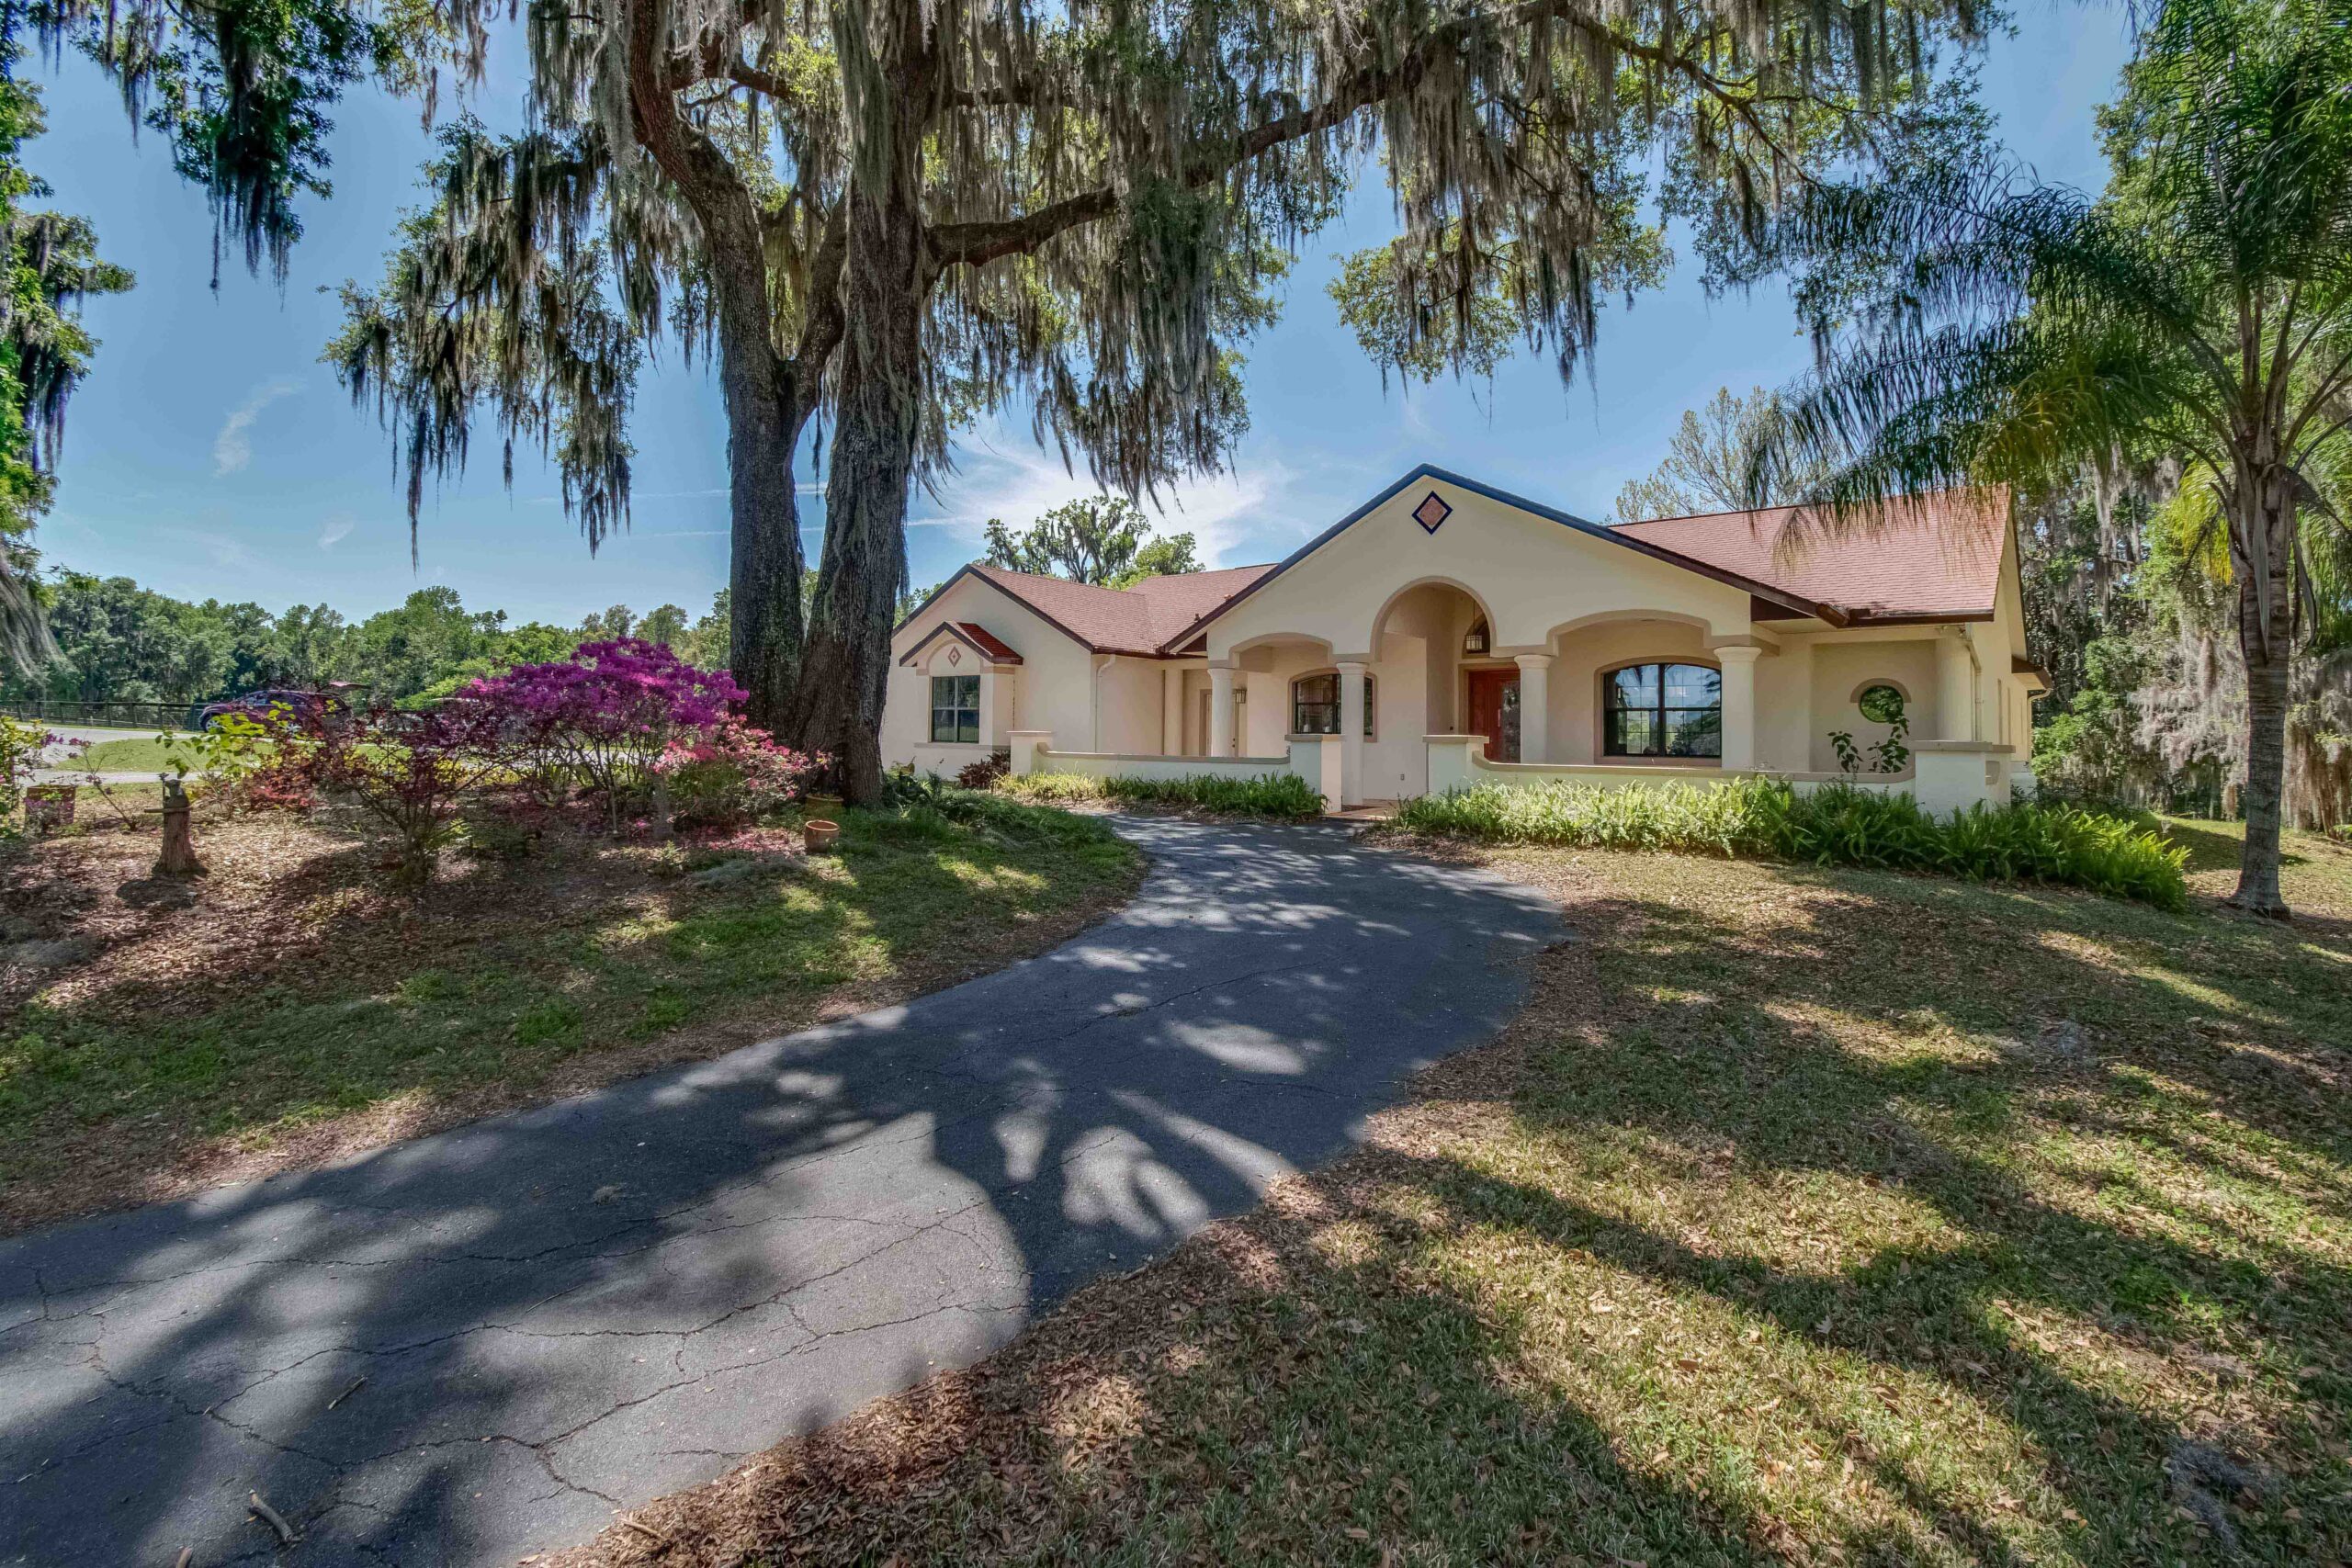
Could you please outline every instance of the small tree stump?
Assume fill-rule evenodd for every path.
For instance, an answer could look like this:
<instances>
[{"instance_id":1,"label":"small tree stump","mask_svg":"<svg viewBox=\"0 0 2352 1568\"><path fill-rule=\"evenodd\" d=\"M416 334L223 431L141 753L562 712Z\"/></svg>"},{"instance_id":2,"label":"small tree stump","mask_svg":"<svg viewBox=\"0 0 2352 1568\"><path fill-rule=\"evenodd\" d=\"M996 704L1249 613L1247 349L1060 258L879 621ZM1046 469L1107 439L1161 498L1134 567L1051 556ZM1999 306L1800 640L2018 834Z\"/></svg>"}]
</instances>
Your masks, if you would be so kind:
<instances>
[{"instance_id":1,"label":"small tree stump","mask_svg":"<svg viewBox=\"0 0 2352 1568\"><path fill-rule=\"evenodd\" d=\"M207 874L207 869L198 858L193 846L190 814L191 804L181 779L166 776L163 780L164 791L162 851L153 871L156 875L187 876Z\"/></svg>"},{"instance_id":2,"label":"small tree stump","mask_svg":"<svg viewBox=\"0 0 2352 1568\"><path fill-rule=\"evenodd\" d=\"M657 773L653 782L649 818L651 836L656 841L666 842L674 837L672 800L667 778Z\"/></svg>"}]
</instances>

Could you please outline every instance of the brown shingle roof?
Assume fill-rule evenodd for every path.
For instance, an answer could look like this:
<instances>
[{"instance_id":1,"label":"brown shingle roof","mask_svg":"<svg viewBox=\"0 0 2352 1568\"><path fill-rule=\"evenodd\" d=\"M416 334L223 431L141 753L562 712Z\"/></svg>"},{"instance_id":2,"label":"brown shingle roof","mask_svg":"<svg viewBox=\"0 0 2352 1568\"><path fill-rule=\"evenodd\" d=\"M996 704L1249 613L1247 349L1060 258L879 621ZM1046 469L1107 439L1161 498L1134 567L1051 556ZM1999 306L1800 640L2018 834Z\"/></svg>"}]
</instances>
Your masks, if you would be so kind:
<instances>
[{"instance_id":1,"label":"brown shingle roof","mask_svg":"<svg viewBox=\"0 0 2352 1568\"><path fill-rule=\"evenodd\" d=\"M1785 557L1780 547L1800 508L1724 513L1619 525L1613 530L1708 567L1769 584L1797 597L1842 608L1857 621L1987 615L1993 613L2007 530L2009 500L2005 488L1949 491L1892 503L1878 525L1798 537Z\"/></svg>"},{"instance_id":2,"label":"brown shingle roof","mask_svg":"<svg viewBox=\"0 0 2352 1568\"><path fill-rule=\"evenodd\" d=\"M1166 640L1272 569L1261 565L1148 579L1123 591L976 564L965 570L1002 591L1096 652L1153 654Z\"/></svg>"},{"instance_id":3,"label":"brown shingle roof","mask_svg":"<svg viewBox=\"0 0 2352 1568\"><path fill-rule=\"evenodd\" d=\"M1783 598L1794 608L1823 615L1834 624L1989 617L1994 610L2007 535L2008 495L2005 487L1945 491L1893 503L1883 525L1795 541L1784 559L1780 547L1798 508L1736 512L1602 526L1424 465L1279 563L1150 579L1122 591L974 563L961 571L984 579L1097 653L1175 654L1175 644L1277 572L1302 559L1402 489L1425 478L1439 479L1707 575Z\"/></svg>"}]
</instances>

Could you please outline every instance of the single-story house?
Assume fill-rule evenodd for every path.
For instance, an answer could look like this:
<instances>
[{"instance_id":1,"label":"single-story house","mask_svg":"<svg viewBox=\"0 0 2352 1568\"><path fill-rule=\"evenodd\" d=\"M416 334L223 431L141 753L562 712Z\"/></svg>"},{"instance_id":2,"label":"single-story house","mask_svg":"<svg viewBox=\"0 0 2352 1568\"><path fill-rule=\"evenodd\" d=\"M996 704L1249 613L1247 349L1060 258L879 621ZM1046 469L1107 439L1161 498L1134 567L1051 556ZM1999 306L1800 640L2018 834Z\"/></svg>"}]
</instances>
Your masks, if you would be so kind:
<instances>
[{"instance_id":1,"label":"single-story house","mask_svg":"<svg viewBox=\"0 0 2352 1568\"><path fill-rule=\"evenodd\" d=\"M1470 782L1569 778L1611 784L1763 772L1810 782L1839 776L1838 731L1865 757L1904 720L1909 759L1866 782L1912 792L1934 809L2007 798L2030 752L2032 698L2044 684L2026 658L2015 531L2007 493L1999 488L1941 492L1904 502L1871 529L1830 533L1783 551L1789 508L1606 525L1423 465L1277 563L1148 580L1123 591L970 564L932 594L897 630L883 731L885 760L949 774L997 750L1012 751L1017 769L1125 773L1303 772L1336 803L1381 803Z\"/></svg>"}]
</instances>

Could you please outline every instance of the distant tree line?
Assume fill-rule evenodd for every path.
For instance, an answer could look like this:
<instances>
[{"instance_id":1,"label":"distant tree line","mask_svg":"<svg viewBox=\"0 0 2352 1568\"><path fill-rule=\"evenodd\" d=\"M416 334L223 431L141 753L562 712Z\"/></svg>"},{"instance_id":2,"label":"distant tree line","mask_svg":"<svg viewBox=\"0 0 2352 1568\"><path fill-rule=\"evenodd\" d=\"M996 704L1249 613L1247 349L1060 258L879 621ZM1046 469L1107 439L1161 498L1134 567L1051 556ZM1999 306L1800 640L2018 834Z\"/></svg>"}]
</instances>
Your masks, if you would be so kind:
<instances>
[{"instance_id":1,"label":"distant tree line","mask_svg":"<svg viewBox=\"0 0 2352 1568\"><path fill-rule=\"evenodd\" d=\"M378 699L406 703L431 702L477 676L500 673L514 665L563 659L582 643L631 636L670 647L689 663L708 669L726 664L729 635L728 594L722 590L701 618L668 603L641 615L622 604L592 614L577 626L510 622L504 611L469 611L455 589L439 586L415 590L401 604L354 622L326 604L296 604L277 615L255 603L187 602L141 587L130 579L60 571L40 583L55 655L35 667L0 671L0 701L202 703L265 687L318 688L337 680L364 685Z\"/></svg>"}]
</instances>

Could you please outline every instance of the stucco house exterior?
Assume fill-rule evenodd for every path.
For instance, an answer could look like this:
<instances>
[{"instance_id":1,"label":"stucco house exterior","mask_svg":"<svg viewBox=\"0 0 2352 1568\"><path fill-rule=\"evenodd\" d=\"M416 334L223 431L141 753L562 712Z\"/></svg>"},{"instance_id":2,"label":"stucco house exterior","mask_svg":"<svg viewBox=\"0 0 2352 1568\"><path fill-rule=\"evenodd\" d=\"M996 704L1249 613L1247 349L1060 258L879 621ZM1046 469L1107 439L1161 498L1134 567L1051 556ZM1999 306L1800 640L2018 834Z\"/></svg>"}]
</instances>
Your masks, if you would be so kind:
<instances>
[{"instance_id":1,"label":"stucco house exterior","mask_svg":"<svg viewBox=\"0 0 2352 1568\"><path fill-rule=\"evenodd\" d=\"M1764 772L1810 783L1838 776L1833 730L1867 752L1898 706L1909 723L1910 764L1863 781L1911 793L1934 810L2008 798L2029 757L2032 699L2044 682L2027 661L2014 528L2006 491L1949 491L1904 502L1877 527L1782 551L1787 509L1602 525L1427 465L1411 471L1279 563L1150 580L1123 592L972 564L956 573L898 627L883 731L885 760L951 774L996 749L1012 751L1016 770L1137 773L1302 772L1336 805L1388 801L1470 783L1573 778L1609 784Z\"/></svg>"}]
</instances>

